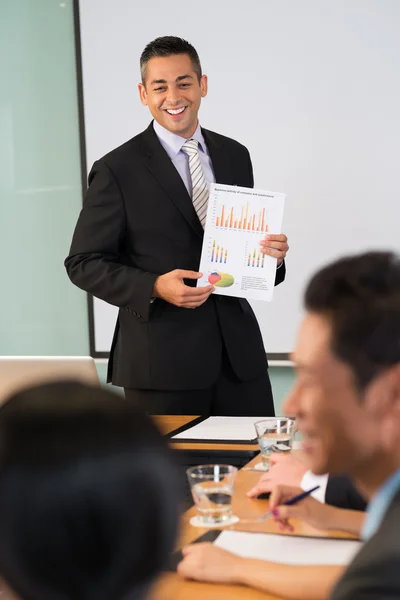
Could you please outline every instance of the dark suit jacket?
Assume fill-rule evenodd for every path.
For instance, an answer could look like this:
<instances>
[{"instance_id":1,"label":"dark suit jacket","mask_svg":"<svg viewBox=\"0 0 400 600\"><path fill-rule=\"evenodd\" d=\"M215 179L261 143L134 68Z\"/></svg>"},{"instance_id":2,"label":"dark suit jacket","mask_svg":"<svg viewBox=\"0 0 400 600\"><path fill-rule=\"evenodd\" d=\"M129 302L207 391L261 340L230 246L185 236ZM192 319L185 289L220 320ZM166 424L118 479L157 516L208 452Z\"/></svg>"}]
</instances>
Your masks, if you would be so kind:
<instances>
[{"instance_id":1,"label":"dark suit jacket","mask_svg":"<svg viewBox=\"0 0 400 600\"><path fill-rule=\"evenodd\" d=\"M354 510L365 511L367 505L366 501L359 493L348 476L342 475L330 475L328 481L325 497L325 503L342 508L350 509Z\"/></svg>"},{"instance_id":2,"label":"dark suit jacket","mask_svg":"<svg viewBox=\"0 0 400 600\"><path fill-rule=\"evenodd\" d=\"M94 164L89 177L89 187L75 231L69 255L65 264L70 279L79 287L99 298L120 308L111 351L108 379L122 387L167 390L200 389L212 386L220 371L222 349L224 344L233 369L239 379L245 381L257 377L266 367L266 357L260 330L250 305L242 299L214 295L201 306L193 310L179 308L160 299L150 303L154 283L157 277L175 269L198 270L203 237L203 230L183 181L158 139L151 124L148 129L111 152ZM252 166L248 150L238 142L207 130L202 130L212 162L217 183L253 187ZM285 279L285 265L277 270L276 284Z\"/></svg>"},{"instance_id":3,"label":"dark suit jacket","mask_svg":"<svg viewBox=\"0 0 400 600\"><path fill-rule=\"evenodd\" d=\"M400 493L398 493L392 502L377 533L364 545L339 582L332 593L331 600L398 600L400 596L400 542L399 538L400 522Z\"/></svg>"}]
</instances>

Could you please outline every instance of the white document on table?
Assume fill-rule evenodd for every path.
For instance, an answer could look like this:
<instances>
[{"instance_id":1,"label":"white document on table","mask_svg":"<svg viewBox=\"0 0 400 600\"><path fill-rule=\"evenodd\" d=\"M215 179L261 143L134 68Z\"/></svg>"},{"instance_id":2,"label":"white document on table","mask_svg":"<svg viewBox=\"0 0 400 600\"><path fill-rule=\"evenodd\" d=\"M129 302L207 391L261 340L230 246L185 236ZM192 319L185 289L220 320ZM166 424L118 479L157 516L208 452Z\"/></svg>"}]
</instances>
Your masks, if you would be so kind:
<instances>
[{"instance_id":1,"label":"white document on table","mask_svg":"<svg viewBox=\"0 0 400 600\"><path fill-rule=\"evenodd\" d=\"M242 187L211 183L204 237L199 270L204 276L197 281L197 286L215 285L215 294L239 297L249 299L270 301L272 298L276 273L277 260L261 253L260 242L267 234L281 234L285 198L285 194Z\"/></svg>"},{"instance_id":2,"label":"white document on table","mask_svg":"<svg viewBox=\"0 0 400 600\"><path fill-rule=\"evenodd\" d=\"M254 423L266 417L210 417L194 426L172 437L172 439L184 439L208 441L206 440L250 441L256 439L256 433Z\"/></svg>"},{"instance_id":3,"label":"white document on table","mask_svg":"<svg viewBox=\"0 0 400 600\"><path fill-rule=\"evenodd\" d=\"M295 565L346 565L350 563L362 546L360 541L354 540L336 539L267 534L251 533L232 531L223 531L213 543L217 546L243 557L258 559L274 562Z\"/></svg>"}]
</instances>

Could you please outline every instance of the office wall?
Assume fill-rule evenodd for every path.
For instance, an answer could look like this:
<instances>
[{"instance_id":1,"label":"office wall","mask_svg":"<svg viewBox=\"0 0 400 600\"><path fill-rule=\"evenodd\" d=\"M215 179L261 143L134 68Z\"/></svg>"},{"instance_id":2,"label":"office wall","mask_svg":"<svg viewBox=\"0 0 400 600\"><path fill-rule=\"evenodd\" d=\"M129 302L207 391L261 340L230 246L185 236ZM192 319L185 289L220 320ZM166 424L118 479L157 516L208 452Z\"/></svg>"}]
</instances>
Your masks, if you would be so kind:
<instances>
[{"instance_id":1,"label":"office wall","mask_svg":"<svg viewBox=\"0 0 400 600\"><path fill-rule=\"evenodd\" d=\"M398 157L400 153L400 2L391 0L249 0L203 0L195 18L190 10L180 11L179 17L164 0L153 0L151 18L147 4L121 0L80 0L83 81L87 156L87 165L149 125L149 111L140 104L136 86L140 76L137 58L148 41L168 32L188 38L198 50L204 71L208 75L209 91L201 106L200 119L203 126L237 139L249 149L253 163L256 188L287 193L282 229L288 236L291 249L287 262L289 274L284 285L277 287L272 303L252 301L268 353L285 353L293 350L297 329L303 314L301 299L306 281L316 269L344 254L384 248L400 252L400 206ZM94 304L96 349L102 351L110 346L117 309L98 300ZM231 271L228 257L227 270L236 277L235 268ZM228 244L228 239L215 240Z\"/></svg>"},{"instance_id":2,"label":"office wall","mask_svg":"<svg viewBox=\"0 0 400 600\"><path fill-rule=\"evenodd\" d=\"M72 1L36 0L3 0L0 4L0 75L2 84L0 95L0 243L1 269L0 318L0 355L86 355L89 351L86 295L69 283L62 263L68 251L71 235L81 204L80 161ZM280 410L280 402L293 380L292 370L284 368L273 368L271 372L278 414ZM100 379L105 382L106 364L98 364Z\"/></svg>"},{"instance_id":3,"label":"office wall","mask_svg":"<svg viewBox=\"0 0 400 600\"><path fill-rule=\"evenodd\" d=\"M85 295L69 284L62 263L68 251L71 233L81 202L81 187L72 3L47 0L3 0L0 4L0 66L1 74L0 125L0 236L1 274L0 315L0 354L88 354L88 330Z\"/></svg>"}]
</instances>

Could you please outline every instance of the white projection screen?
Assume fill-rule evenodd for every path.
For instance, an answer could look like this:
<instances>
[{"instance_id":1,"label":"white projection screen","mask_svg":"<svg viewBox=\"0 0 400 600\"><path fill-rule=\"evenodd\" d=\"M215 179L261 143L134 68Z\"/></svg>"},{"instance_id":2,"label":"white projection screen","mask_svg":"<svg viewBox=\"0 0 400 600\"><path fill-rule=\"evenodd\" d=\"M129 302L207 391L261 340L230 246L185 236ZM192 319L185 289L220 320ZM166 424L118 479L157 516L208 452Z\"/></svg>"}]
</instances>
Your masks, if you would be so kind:
<instances>
[{"instance_id":1,"label":"white projection screen","mask_svg":"<svg viewBox=\"0 0 400 600\"><path fill-rule=\"evenodd\" d=\"M287 197L283 226L290 243L286 281L276 289L272 303L252 302L260 324L268 356L283 359L293 348L297 329L302 313L302 293L309 276L321 265L344 254L373 249L400 250L400 1L394 0L207 0L197 3L140 2L132 0L80 0L79 5L86 160L88 171L95 160L147 127L151 119L148 109L140 104L137 89L139 78L139 57L146 43L161 35L177 35L187 39L198 49L204 72L209 76L209 93L200 110L200 122L205 127L236 139L249 148L253 162L256 187L285 193ZM116 308L95 299L91 321L92 349L95 356L106 356L109 350L117 312Z\"/></svg>"}]
</instances>

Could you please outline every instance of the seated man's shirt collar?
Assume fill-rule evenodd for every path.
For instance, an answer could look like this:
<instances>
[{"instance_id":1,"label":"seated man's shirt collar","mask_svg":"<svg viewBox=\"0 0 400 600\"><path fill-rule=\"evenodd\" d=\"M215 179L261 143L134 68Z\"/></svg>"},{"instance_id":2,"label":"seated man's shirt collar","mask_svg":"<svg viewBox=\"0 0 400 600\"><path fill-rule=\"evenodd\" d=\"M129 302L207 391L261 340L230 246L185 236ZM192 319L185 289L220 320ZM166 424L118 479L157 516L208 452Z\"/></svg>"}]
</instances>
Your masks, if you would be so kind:
<instances>
[{"instance_id":1,"label":"seated man's shirt collar","mask_svg":"<svg viewBox=\"0 0 400 600\"><path fill-rule=\"evenodd\" d=\"M367 512L361 534L362 540L368 540L374 535L379 528L391 503L395 496L400 490L400 468L380 487L370 501L367 510Z\"/></svg>"}]
</instances>

